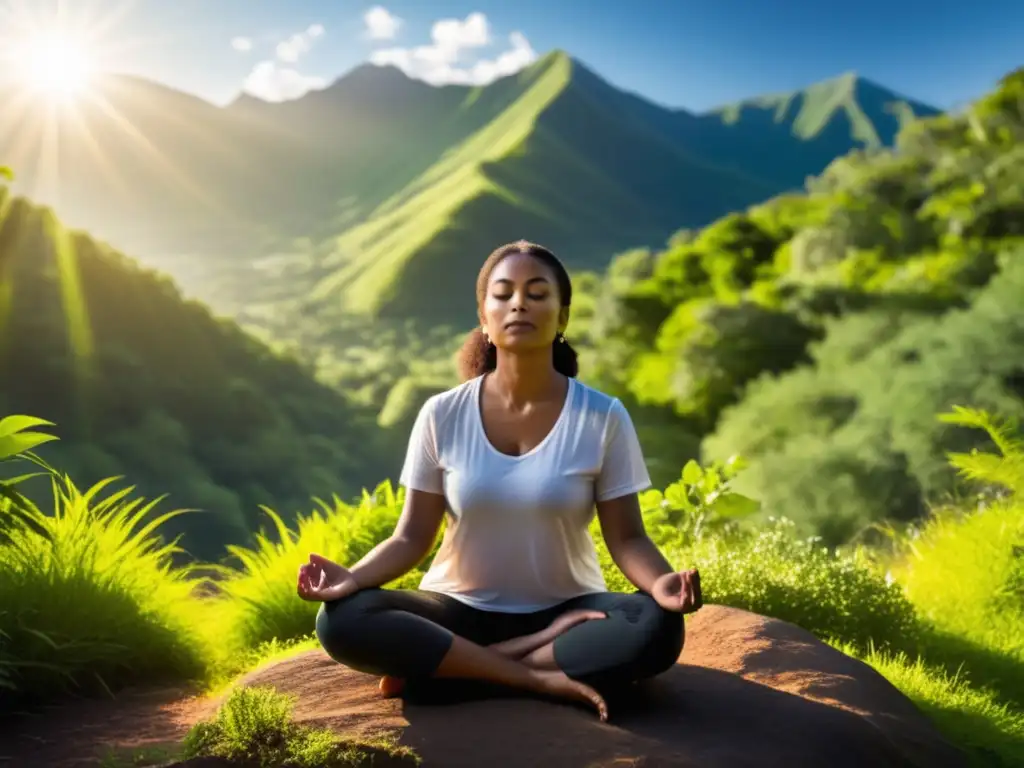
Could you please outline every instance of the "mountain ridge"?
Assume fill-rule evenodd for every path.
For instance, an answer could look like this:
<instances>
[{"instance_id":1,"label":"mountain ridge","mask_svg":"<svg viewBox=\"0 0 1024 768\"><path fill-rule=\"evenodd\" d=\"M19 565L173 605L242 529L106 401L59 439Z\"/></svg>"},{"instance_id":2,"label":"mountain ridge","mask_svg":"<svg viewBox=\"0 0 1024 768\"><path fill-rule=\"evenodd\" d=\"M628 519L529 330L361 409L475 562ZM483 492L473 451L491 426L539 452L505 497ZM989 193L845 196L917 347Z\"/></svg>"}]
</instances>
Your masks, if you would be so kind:
<instances>
[{"instance_id":1,"label":"mountain ridge","mask_svg":"<svg viewBox=\"0 0 1024 768\"><path fill-rule=\"evenodd\" d=\"M775 120L780 95L742 101L732 117L721 110L707 115L661 106L640 94L619 89L565 50L554 50L521 71L484 86L436 86L411 78L394 66L359 65L322 88L285 102L267 102L246 95L223 107L141 78L115 79L102 91L111 108L83 107L92 147L67 124L61 124L62 166L49 196L34 194L34 153L45 151L40 143L26 154L16 131L37 120L37 136L44 133L38 113L19 122L0 116L0 155L19 171L19 192L56 206L62 218L174 274L188 292L231 312L290 291L289 302L377 316L381 313L459 322L466 308L436 313L435 301L418 300L416 274L432 285L440 273L463 270L502 240L524 237L549 243L577 268L602 268L618 249L662 243L678 227L699 227L721 216L794 188L858 144L889 143L895 132L882 106L901 103L891 91L836 78L784 97L787 110L815 93L812 118ZM288 274L260 271L270 255ZM860 109L856 98L871 96L871 108Z\"/></svg>"}]
</instances>

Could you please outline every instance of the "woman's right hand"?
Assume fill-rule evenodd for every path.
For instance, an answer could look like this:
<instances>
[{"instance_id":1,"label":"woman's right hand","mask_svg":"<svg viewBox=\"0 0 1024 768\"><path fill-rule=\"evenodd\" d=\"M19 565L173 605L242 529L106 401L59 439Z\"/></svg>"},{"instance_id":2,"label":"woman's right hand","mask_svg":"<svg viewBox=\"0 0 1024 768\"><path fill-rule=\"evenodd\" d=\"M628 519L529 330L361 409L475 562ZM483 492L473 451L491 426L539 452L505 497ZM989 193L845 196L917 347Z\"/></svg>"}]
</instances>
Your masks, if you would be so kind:
<instances>
[{"instance_id":1,"label":"woman's right hand","mask_svg":"<svg viewBox=\"0 0 1024 768\"><path fill-rule=\"evenodd\" d=\"M330 601L337 600L355 593L360 589L351 572L345 567L315 553L310 553L308 563L299 566L297 592L302 599L313 601Z\"/></svg>"}]
</instances>

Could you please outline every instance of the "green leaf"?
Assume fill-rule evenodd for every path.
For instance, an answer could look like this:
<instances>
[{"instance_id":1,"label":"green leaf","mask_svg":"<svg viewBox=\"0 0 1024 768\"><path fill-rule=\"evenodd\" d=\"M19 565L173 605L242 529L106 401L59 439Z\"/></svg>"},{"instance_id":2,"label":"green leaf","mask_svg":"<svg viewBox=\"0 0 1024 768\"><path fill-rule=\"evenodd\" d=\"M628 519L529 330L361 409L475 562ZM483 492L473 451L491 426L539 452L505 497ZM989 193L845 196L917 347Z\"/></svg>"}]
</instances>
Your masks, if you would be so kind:
<instances>
[{"instance_id":1,"label":"green leaf","mask_svg":"<svg viewBox=\"0 0 1024 768\"><path fill-rule=\"evenodd\" d=\"M0 437L4 437L36 427L43 426L55 426L53 423L36 417L15 414L4 418L0 420Z\"/></svg>"},{"instance_id":2,"label":"green leaf","mask_svg":"<svg viewBox=\"0 0 1024 768\"><path fill-rule=\"evenodd\" d=\"M688 485L695 485L703 478L704 472L699 463L692 459L687 462L682 471L682 481Z\"/></svg>"},{"instance_id":3,"label":"green leaf","mask_svg":"<svg viewBox=\"0 0 1024 768\"><path fill-rule=\"evenodd\" d=\"M46 476L50 473L42 472L35 472L5 479L0 482L9 486L13 486L36 477Z\"/></svg>"},{"instance_id":4,"label":"green leaf","mask_svg":"<svg viewBox=\"0 0 1024 768\"><path fill-rule=\"evenodd\" d=\"M48 534L43 521L43 516L31 501L5 483L0 482L0 499L5 499L10 503L5 507L0 505L0 542L10 543L10 532L19 527L27 528L42 537L48 538Z\"/></svg>"},{"instance_id":5,"label":"green leaf","mask_svg":"<svg viewBox=\"0 0 1024 768\"><path fill-rule=\"evenodd\" d=\"M724 518L735 519L743 518L752 515L760 510L761 504L757 501L741 494L730 492L717 497L711 507L715 514Z\"/></svg>"},{"instance_id":6,"label":"green leaf","mask_svg":"<svg viewBox=\"0 0 1024 768\"><path fill-rule=\"evenodd\" d=\"M0 178L6 179L8 181L14 181L14 176L13 171L8 167L4 166L0 166Z\"/></svg>"},{"instance_id":7,"label":"green leaf","mask_svg":"<svg viewBox=\"0 0 1024 768\"><path fill-rule=\"evenodd\" d=\"M679 484L675 483L666 488L665 499L672 507L688 510L693 510L693 504L690 499L687 490Z\"/></svg>"},{"instance_id":8,"label":"green leaf","mask_svg":"<svg viewBox=\"0 0 1024 768\"><path fill-rule=\"evenodd\" d=\"M0 435L0 461L13 458L42 444L59 439L55 436L34 432L20 432L15 434L5 435Z\"/></svg>"}]
</instances>

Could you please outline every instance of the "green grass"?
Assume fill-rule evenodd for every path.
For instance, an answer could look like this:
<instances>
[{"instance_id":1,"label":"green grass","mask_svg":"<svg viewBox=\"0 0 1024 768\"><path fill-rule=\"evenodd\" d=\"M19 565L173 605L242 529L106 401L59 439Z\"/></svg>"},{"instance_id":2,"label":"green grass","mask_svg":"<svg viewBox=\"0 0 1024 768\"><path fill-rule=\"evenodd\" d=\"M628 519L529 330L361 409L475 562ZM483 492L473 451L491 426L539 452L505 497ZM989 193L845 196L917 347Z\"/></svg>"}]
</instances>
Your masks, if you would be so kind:
<instances>
[{"instance_id":1,"label":"green grass","mask_svg":"<svg viewBox=\"0 0 1024 768\"><path fill-rule=\"evenodd\" d=\"M55 477L53 514L40 515L42 534L23 526L15 529L0 550L0 669L0 703L18 704L73 693L105 693L142 680L155 684L206 680L222 657L216 642L216 619L194 595L196 583L188 569L173 567L172 556L178 550L153 536L158 527L177 513L173 511L152 517L153 503L130 497L131 488L107 495L99 484L82 492L67 477Z\"/></svg>"},{"instance_id":2,"label":"green grass","mask_svg":"<svg viewBox=\"0 0 1024 768\"><path fill-rule=\"evenodd\" d=\"M196 723L185 738L182 753L183 758L212 757L225 758L237 764L262 768L355 768L363 766L404 765L418 765L420 761L412 751L387 740L366 741L341 738L329 729L304 727L292 720L293 698L284 696L267 687L239 687L229 695L212 720Z\"/></svg>"},{"instance_id":3,"label":"green grass","mask_svg":"<svg viewBox=\"0 0 1024 768\"><path fill-rule=\"evenodd\" d=\"M904 653L893 654L859 648L850 644L833 643L838 649L867 663L893 684L928 716L949 740L965 751L972 766L991 768L1016 766L1024 763L1024 712L1000 700L998 695L987 689L974 687L965 680L919 657L913 658Z\"/></svg>"},{"instance_id":4,"label":"green grass","mask_svg":"<svg viewBox=\"0 0 1024 768\"><path fill-rule=\"evenodd\" d=\"M160 526L179 511L156 515L153 505L124 491L105 495L102 485L80 492L69 479L55 474L53 511L29 510L35 526L9 515L13 497L7 492L1 509L7 539L0 546L0 676L5 705L46 702L70 692L113 693L128 685L189 682L210 693L227 693L227 702L214 719L196 726L181 749L183 754L254 760L263 765L360 765L367 760L416 760L392 745L339 741L335 735L293 725L290 702L268 691L233 687L233 682L246 671L317 646L312 631L317 606L294 596L295 573L310 550L347 562L356 561L393 529L405 497L386 482L354 504L322 502L290 530L272 510L265 510L272 525L248 547L234 547L228 563L213 567L207 596L198 596L199 573L173 565L174 546L157 538ZM701 567L708 602L739 607L795 623L874 667L927 713L943 733L981 765L1012 765L1024 755L1024 720L1019 699L1024 670L1019 644L1024 617L1018 556L1024 507L1013 495L982 509L937 513L919 529L900 533L888 549L829 550L814 539L799 539L785 518L751 530L759 504L734 492L732 482L743 463L701 467L691 461L675 484L640 498L650 532L675 564ZM1022 452L1010 433L981 414L963 410L950 418L990 430L1005 453L950 457L954 465L974 479L1018 490ZM610 588L628 588L600 541L599 550ZM152 754L107 755L108 764L146 765ZM416 570L395 584L413 587L422 571Z\"/></svg>"}]
</instances>

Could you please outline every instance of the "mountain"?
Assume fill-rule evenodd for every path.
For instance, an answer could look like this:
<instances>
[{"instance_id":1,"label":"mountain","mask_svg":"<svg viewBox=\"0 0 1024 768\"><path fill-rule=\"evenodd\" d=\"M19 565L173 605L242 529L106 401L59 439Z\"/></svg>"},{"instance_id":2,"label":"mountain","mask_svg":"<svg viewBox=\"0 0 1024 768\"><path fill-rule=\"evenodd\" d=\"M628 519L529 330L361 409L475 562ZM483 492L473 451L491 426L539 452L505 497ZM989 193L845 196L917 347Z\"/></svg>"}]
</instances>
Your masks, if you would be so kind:
<instances>
[{"instance_id":1,"label":"mountain","mask_svg":"<svg viewBox=\"0 0 1024 768\"><path fill-rule=\"evenodd\" d=\"M66 229L50 211L13 196L0 184L0 410L0 414L21 413L51 420L60 441L40 451L83 485L121 474L152 497L168 491L170 497L158 510L186 507L205 511L170 522L171 533L185 533L184 547L205 558L220 557L225 543L241 543L266 521L257 506L265 503L287 515L312 507L311 495L352 497L393 470L389 460L396 452L383 444L373 414L317 381L305 369L242 332L234 322L217 318L197 302L184 300L169 278L148 270L87 235Z\"/></svg>"},{"instance_id":2,"label":"mountain","mask_svg":"<svg viewBox=\"0 0 1024 768\"><path fill-rule=\"evenodd\" d=\"M337 267L318 282L311 297L314 302L340 302L343 306L373 314L412 316L438 322L471 316L476 271L485 255L498 244L525 236L552 246L572 267L600 266L612 253L638 243L661 240L680 226L697 226L730 209L743 207L770 195L775 190L755 179L709 165L620 108L596 85L601 81L564 55L551 55L519 74L488 88L468 91L459 112L476 128L358 225L340 236L322 266Z\"/></svg>"},{"instance_id":3,"label":"mountain","mask_svg":"<svg viewBox=\"0 0 1024 768\"><path fill-rule=\"evenodd\" d=\"M523 71L483 87L433 86L409 78L393 67L360 66L326 88L293 101L271 104L245 95L224 109L137 78L108 78L90 102L54 119L52 112L15 99L0 119L0 155L21 174L20 192L55 205L62 217L172 273L187 292L257 322L273 314L298 312L414 320L425 325L471 323L473 273L488 251L504 241L524 237L550 245L575 268L602 268L616 251L638 245L657 245L680 227L699 227L727 213L802 185L804 178L856 146L890 143L900 118L936 112L850 75L812 86L797 94L767 97L700 115L663 107L615 88L564 52L553 52Z\"/></svg>"},{"instance_id":4,"label":"mountain","mask_svg":"<svg viewBox=\"0 0 1024 768\"><path fill-rule=\"evenodd\" d=\"M893 145L897 132L910 120L938 115L940 110L902 96L851 72L812 85L800 91L762 96L712 110L695 123L693 134L682 137L702 154L721 166L741 169L767 182L786 188L802 188L807 177L818 174L833 160L858 147L870 149Z\"/></svg>"}]
</instances>

